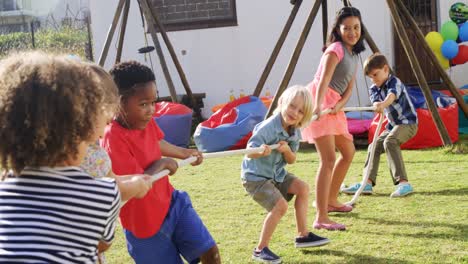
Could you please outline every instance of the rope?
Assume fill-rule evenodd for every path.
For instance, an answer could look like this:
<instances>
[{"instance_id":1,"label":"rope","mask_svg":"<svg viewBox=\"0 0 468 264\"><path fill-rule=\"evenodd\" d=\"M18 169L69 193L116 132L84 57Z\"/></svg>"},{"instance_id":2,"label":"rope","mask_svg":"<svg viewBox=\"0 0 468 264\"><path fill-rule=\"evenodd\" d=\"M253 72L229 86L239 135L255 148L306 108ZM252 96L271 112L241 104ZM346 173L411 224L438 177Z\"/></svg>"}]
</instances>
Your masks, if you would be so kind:
<instances>
[{"instance_id":1,"label":"rope","mask_svg":"<svg viewBox=\"0 0 468 264\"><path fill-rule=\"evenodd\" d=\"M357 190L353 197L351 201L344 203L347 205L352 205L356 203L358 198L364 189L366 185L370 175L370 170L365 168L363 171L363 177L360 188ZM379 122L376 130L374 134L374 136L371 147L371 154L370 159L371 159L368 164L368 168L373 162L373 158L375 154L376 148L376 143L378 136L379 136L383 121L384 117L384 116L383 112L382 114L381 112Z\"/></svg>"},{"instance_id":2,"label":"rope","mask_svg":"<svg viewBox=\"0 0 468 264\"><path fill-rule=\"evenodd\" d=\"M353 111L375 111L375 107L371 106L373 107L345 107L341 110L346 112ZM326 109L321 111L320 115L324 115L328 114L333 110L331 109ZM315 115L314 114L311 120L311 121L315 121L319 118L317 117L319 116Z\"/></svg>"},{"instance_id":3,"label":"rope","mask_svg":"<svg viewBox=\"0 0 468 264\"><path fill-rule=\"evenodd\" d=\"M203 159L216 158L224 157L241 154L249 155L247 154L262 153L265 149L265 147L259 147L255 148L252 148L235 150L218 152L207 153L203 153ZM170 172L169 170L165 169L151 176L151 184L169 174ZM177 161L178 167L182 167L194 162L198 159L193 156L186 159ZM276 149L280 146L279 144L269 145L272 150ZM123 207L126 202L122 202L120 207Z\"/></svg>"}]
</instances>

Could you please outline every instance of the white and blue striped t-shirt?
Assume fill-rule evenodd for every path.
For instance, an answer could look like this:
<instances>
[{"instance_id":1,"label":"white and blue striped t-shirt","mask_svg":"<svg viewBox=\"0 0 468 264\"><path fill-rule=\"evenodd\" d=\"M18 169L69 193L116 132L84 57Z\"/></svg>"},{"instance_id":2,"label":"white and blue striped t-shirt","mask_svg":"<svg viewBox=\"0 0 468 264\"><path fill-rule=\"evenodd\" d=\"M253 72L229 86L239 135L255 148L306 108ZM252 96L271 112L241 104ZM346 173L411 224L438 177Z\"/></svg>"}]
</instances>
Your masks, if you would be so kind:
<instances>
[{"instance_id":1,"label":"white and blue striped t-shirt","mask_svg":"<svg viewBox=\"0 0 468 264\"><path fill-rule=\"evenodd\" d=\"M120 194L114 179L94 179L77 167L68 167L52 168L42 167L40 168L25 168L18 177L9 177L4 181L0 183L0 263L97 263L97 246L99 241L110 243L114 236L116 220L118 216L120 205Z\"/></svg>"}]
</instances>

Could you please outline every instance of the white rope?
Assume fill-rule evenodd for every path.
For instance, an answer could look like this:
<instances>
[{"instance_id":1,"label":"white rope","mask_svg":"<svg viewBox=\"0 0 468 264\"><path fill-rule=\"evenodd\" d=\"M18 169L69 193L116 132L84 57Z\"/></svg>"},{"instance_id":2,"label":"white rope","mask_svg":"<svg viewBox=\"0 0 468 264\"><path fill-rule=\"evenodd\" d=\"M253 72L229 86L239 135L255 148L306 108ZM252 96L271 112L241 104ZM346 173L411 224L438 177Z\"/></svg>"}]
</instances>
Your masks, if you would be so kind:
<instances>
[{"instance_id":1,"label":"white rope","mask_svg":"<svg viewBox=\"0 0 468 264\"><path fill-rule=\"evenodd\" d=\"M264 147L259 147L255 148L252 148L235 150L218 152L207 153L203 153L203 157L204 159L224 157L241 154L244 154L248 155L249 154L260 153L264 151ZM169 172L169 170L164 170L162 171L157 173L151 176L151 182L152 183L167 175ZM178 167L181 167L189 164L192 163L198 159L195 157L189 157L189 158L182 160L177 161L178 165ZM281 145L277 144L276 144L268 146L272 149L272 150L277 148Z\"/></svg>"},{"instance_id":2,"label":"white rope","mask_svg":"<svg viewBox=\"0 0 468 264\"><path fill-rule=\"evenodd\" d=\"M376 143L377 139L379 136L383 121L384 117L384 113L381 113L378 125L376 130L374 134L374 137L372 142L370 155L370 159L368 162L368 166L369 168L374 161L373 160L375 153L376 147ZM356 203L360 195L364 189L366 185L370 175L370 169L368 169L364 168L363 173L363 177L360 188L357 190L353 197L351 201L344 203L347 205L352 205Z\"/></svg>"},{"instance_id":3,"label":"white rope","mask_svg":"<svg viewBox=\"0 0 468 264\"><path fill-rule=\"evenodd\" d=\"M207 153L203 153L203 156L205 159L210 158L214 158L230 156L239 154L243 154L247 155L249 154L260 153L264 151L264 147L258 147L256 148L252 148L235 150ZM276 144L268 146L272 149L272 150L277 148L281 145L277 144Z\"/></svg>"},{"instance_id":4,"label":"white rope","mask_svg":"<svg viewBox=\"0 0 468 264\"><path fill-rule=\"evenodd\" d=\"M263 146L262 147L243 149L227 151L207 153L203 153L203 158L205 159L223 157L241 154L245 154L245 155L257 153L262 153L265 149ZM170 172L169 170L165 169L151 176L151 184L169 174ZM198 159L193 156L186 159L177 161L178 167L182 167L187 165L196 161ZM281 145L279 144L268 145L272 150L276 149ZM126 201L121 203L121 207L125 206Z\"/></svg>"},{"instance_id":5,"label":"white rope","mask_svg":"<svg viewBox=\"0 0 468 264\"><path fill-rule=\"evenodd\" d=\"M349 112L352 111L375 111L376 108L372 106L373 107L344 107L341 111ZM322 110L320 113L321 116L324 115L328 114L333 110L331 109L324 109L326 110ZM319 118L318 117L317 115L313 115L311 121L315 121Z\"/></svg>"}]
</instances>

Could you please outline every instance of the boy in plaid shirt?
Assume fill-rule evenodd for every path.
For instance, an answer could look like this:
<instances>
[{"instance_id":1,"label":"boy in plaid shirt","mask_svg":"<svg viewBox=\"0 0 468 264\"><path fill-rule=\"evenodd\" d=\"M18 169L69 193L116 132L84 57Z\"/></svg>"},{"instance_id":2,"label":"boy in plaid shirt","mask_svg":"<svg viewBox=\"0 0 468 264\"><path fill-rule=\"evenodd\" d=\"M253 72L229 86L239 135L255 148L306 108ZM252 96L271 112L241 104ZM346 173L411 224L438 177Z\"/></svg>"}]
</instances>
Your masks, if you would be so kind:
<instances>
[{"instance_id":1,"label":"boy in plaid shirt","mask_svg":"<svg viewBox=\"0 0 468 264\"><path fill-rule=\"evenodd\" d=\"M397 186L391 197L400 197L405 196L413 192L413 187L409 184L406 171L402 157L400 145L412 138L416 134L418 127L418 121L416 112L405 85L395 76L391 74L390 68L384 55L376 53L370 56L364 63L364 73L372 80L373 84L370 89L370 99L377 112L384 113L388 121L386 128L377 139L374 156L371 160L370 145L365 166L365 170L370 170L369 179L362 193L372 194L372 186L375 186L380 157L383 152L386 152L387 160L394 185ZM360 188L360 182L342 190L342 192L349 194L353 194Z\"/></svg>"}]
</instances>

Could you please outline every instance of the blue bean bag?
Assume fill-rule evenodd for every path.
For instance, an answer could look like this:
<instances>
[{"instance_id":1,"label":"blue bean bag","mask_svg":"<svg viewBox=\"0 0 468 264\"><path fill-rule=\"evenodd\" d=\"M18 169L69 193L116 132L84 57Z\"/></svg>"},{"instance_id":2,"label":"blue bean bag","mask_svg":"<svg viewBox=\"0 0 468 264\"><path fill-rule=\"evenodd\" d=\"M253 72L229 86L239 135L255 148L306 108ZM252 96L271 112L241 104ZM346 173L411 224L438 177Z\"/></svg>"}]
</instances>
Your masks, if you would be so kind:
<instances>
[{"instance_id":1,"label":"blue bean bag","mask_svg":"<svg viewBox=\"0 0 468 264\"><path fill-rule=\"evenodd\" d=\"M194 141L198 149L203 152L212 152L236 149L245 148L247 141L251 137L252 131L256 124L262 121L266 115L267 109L260 99L253 96L246 96L233 101L227 104L217 111L207 120L199 124L196 129L194 135Z\"/></svg>"},{"instance_id":2,"label":"blue bean bag","mask_svg":"<svg viewBox=\"0 0 468 264\"><path fill-rule=\"evenodd\" d=\"M155 112L153 116L154 120L165 134L165 140L170 143L177 146L184 147L188 147L189 143L191 130L192 120L192 110L184 105L176 103L168 102L158 102L155 107Z\"/></svg>"}]
</instances>

